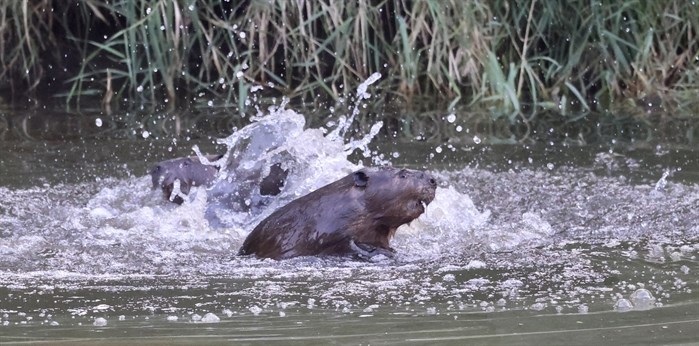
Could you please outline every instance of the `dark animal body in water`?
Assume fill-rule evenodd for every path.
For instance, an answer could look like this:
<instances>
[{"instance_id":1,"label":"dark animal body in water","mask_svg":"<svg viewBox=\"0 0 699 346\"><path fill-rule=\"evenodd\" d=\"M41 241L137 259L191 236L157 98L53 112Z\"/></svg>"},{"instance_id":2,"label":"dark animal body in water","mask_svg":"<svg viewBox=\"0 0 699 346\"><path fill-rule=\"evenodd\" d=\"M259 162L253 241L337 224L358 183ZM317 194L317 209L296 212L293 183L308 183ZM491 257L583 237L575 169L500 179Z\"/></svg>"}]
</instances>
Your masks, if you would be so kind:
<instances>
[{"instance_id":1,"label":"dark animal body in water","mask_svg":"<svg viewBox=\"0 0 699 346\"><path fill-rule=\"evenodd\" d=\"M209 162L218 161L215 165L204 163L196 156L184 157L160 162L150 172L154 188L162 189L166 199L179 204L183 203L183 197L189 194L193 186L207 186L207 218L212 226L219 223L218 214L232 211L239 212L253 211L268 204L273 196L277 196L286 184L290 168L294 165L288 154L279 148L286 142L288 129L294 128L294 123L289 121L274 121L254 122L228 137L234 144L229 144L227 159L223 160L224 155L209 155L205 157ZM180 193L173 195L177 181Z\"/></svg>"},{"instance_id":2,"label":"dark animal body in water","mask_svg":"<svg viewBox=\"0 0 699 346\"><path fill-rule=\"evenodd\" d=\"M255 255L262 258L284 259L299 256L348 256L371 257L379 254L392 257L394 251L389 245L389 241L399 226L411 222L424 212L426 206L434 199L437 183L431 175L420 171L384 167L362 169L291 202L273 213L259 224L247 237L239 252L240 255Z\"/></svg>"},{"instance_id":3,"label":"dark animal body in water","mask_svg":"<svg viewBox=\"0 0 699 346\"><path fill-rule=\"evenodd\" d=\"M250 202L253 191L259 188L259 196L274 196L280 193L286 179L288 171L282 169L280 164L273 164L269 169L269 173L263 177L262 167L245 171L244 175L240 173L228 179L217 181L216 178L220 167L209 164L203 164L197 156L190 156L163 161L157 164L150 172L154 189L158 188L162 189L165 198L177 204L182 204L183 200L180 194L173 195L175 184L179 183L179 190L181 194L188 195L194 186L201 186L212 188L211 197L218 200L227 199L231 210L245 210L250 207ZM207 155L206 160L213 161L220 159L223 155Z\"/></svg>"},{"instance_id":4,"label":"dark animal body in water","mask_svg":"<svg viewBox=\"0 0 699 346\"><path fill-rule=\"evenodd\" d=\"M149 173L152 179L153 188L161 188L166 199L178 204L182 204L183 200L181 196L177 195L172 195L176 182L179 182L179 189L181 193L187 195L193 186L204 186L209 187L214 181L219 170L217 166L203 164L197 156L190 156L163 161L157 164ZM215 156L207 156L210 161L219 159L221 155Z\"/></svg>"}]
</instances>

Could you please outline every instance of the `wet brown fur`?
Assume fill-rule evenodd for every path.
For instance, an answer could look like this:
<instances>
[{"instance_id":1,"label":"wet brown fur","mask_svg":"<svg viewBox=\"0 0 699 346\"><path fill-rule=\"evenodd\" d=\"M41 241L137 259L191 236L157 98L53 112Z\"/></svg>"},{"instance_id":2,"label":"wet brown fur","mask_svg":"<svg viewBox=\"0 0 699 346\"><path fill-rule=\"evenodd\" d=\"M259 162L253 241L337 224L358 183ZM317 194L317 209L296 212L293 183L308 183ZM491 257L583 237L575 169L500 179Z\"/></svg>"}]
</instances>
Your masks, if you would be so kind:
<instances>
[{"instance_id":1,"label":"wet brown fur","mask_svg":"<svg viewBox=\"0 0 699 346\"><path fill-rule=\"evenodd\" d=\"M398 227L413 220L424 212L424 205L433 201L436 188L436 180L424 172L386 167L362 169L291 202L273 213L256 227L246 239L238 254L245 255L255 255L262 258L282 259L299 256L343 256L356 254L351 244L356 244L364 248L379 249L386 253L392 253L389 242Z\"/></svg>"}]
</instances>

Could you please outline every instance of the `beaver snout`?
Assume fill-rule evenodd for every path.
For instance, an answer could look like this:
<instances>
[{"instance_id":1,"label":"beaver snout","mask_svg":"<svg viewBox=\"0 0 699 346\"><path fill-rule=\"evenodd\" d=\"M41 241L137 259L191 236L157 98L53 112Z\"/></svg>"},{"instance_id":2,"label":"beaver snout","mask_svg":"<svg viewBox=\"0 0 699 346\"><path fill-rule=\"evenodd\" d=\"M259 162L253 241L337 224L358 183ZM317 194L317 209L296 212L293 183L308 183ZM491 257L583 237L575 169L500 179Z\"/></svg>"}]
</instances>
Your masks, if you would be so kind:
<instances>
[{"instance_id":1,"label":"beaver snout","mask_svg":"<svg viewBox=\"0 0 699 346\"><path fill-rule=\"evenodd\" d=\"M418 176L420 183L421 187L419 191L420 197L418 204L423 205L427 205L433 201L435 197L436 190L438 185L438 181L435 177L430 174L425 173L421 172Z\"/></svg>"}]
</instances>

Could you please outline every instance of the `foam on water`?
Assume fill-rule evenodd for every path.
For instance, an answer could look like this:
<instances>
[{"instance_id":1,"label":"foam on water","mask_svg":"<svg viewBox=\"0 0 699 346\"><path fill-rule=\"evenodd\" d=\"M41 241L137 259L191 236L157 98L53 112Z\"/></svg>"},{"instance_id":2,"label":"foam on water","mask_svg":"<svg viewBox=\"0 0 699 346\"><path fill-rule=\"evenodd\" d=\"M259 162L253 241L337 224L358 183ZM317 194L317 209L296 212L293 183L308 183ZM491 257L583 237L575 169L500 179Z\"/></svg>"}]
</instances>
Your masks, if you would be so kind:
<instances>
[{"instance_id":1,"label":"foam on water","mask_svg":"<svg viewBox=\"0 0 699 346\"><path fill-rule=\"evenodd\" d=\"M355 115L338 119L335 129L307 128L304 116L282 104L256 116L251 125L237 130L219 142L229 148L221 159L209 163L196 146L194 150L203 162L221 167L220 181L236 179L244 171L267 167L278 161L291 173L280 195L266 201L259 209L247 211L214 210L222 224L212 225L207 217L215 189L194 188L181 206L163 201L160 191L152 191L150 177L116 179L103 177L97 182L26 189L0 189L0 283L15 290L41 290L39 300L61 294L53 289L127 291L152 290L177 290L177 300L132 301L108 300L88 305L165 311L169 322L186 321L214 323L236 314L284 316L287 312L326 309L369 317L387 307L432 315L450 311L496 311L516 309L555 313L655 308L675 295L690 294L695 290L699 229L699 186L674 183L664 174L661 189L654 183L633 185L622 178L605 178L574 170L548 168L498 172L470 167L432 172L441 182L434 200L417 220L400 228L391 244L397 251L396 259L380 258L370 262L324 258L298 258L282 261L235 257L246 235L260 220L284 204L362 167L362 163L348 160L349 154L357 150L376 163L384 160L368 150L371 140L378 135L381 123L375 124L367 134L346 138ZM179 308L177 304L196 306L203 295L212 297L206 308ZM107 321L95 307L94 326L104 326ZM368 83L358 92L357 101L366 99ZM86 306L71 306L79 317L85 315ZM225 289L210 289L212 278ZM5 299L21 301L26 296L16 295ZM74 298L65 297L66 304L77 304Z\"/></svg>"},{"instance_id":2,"label":"foam on water","mask_svg":"<svg viewBox=\"0 0 699 346\"><path fill-rule=\"evenodd\" d=\"M247 234L256 223L281 205L345 175L362 165L346 160L350 150L365 148L376 132L372 131L364 137L353 141L328 136L323 129L305 128L304 116L283 107L277 107L256 119L251 127L241 129L222 141L231 149L218 165L227 162L243 140L249 140L259 126L275 129L278 141L271 147L260 146L251 156L267 163L282 159L291 173L282 194L259 213L229 212L226 227L214 228L207 220L207 189L195 188L181 207L162 201L159 191L151 191L148 176L119 180L105 178L96 183L18 190L1 189L0 194L6 196L0 221L6 230L0 244L1 263L6 273L20 271L63 277L66 272L80 274L206 274L248 275L253 271L260 275L269 273L265 267L275 262L232 259ZM680 261L697 252L690 240L699 233L695 219L698 187L667 183L662 192L650 186L630 186L622 181L564 172L528 171L495 173L467 168L461 171L435 172L443 182L425 213L412 223L399 229L391 245L398 250L397 263L411 263L453 258L465 259L452 264L459 268L468 268L472 259L488 254L534 249L543 246L558 246L578 241L579 237L604 239L605 246L616 247L639 236L654 237L658 240L630 252L653 262ZM689 239L690 243L665 251L674 239ZM394 262L386 260L378 266Z\"/></svg>"},{"instance_id":3,"label":"foam on water","mask_svg":"<svg viewBox=\"0 0 699 346\"><path fill-rule=\"evenodd\" d=\"M480 235L479 229L487 223L490 211L480 212L468 196L457 191L451 186L446 187L439 187L436 192L434 201L427 206L424 214L411 223L400 227L396 233L395 246L403 260L422 260L439 257L448 254L462 254L467 250L478 244ZM454 245L446 247L442 244L449 244Z\"/></svg>"},{"instance_id":4,"label":"foam on water","mask_svg":"<svg viewBox=\"0 0 699 346\"><path fill-rule=\"evenodd\" d=\"M132 272L158 274L197 272L217 272L237 251L247 233L263 218L286 203L340 178L361 167L362 163L351 163L347 157L357 150L364 152L364 157L370 157L368 145L381 129L381 122L374 125L368 133L357 138L344 139L352 121L345 121L330 134L324 128L305 128L304 116L287 108L284 100L281 105L269 108L266 114L260 112L249 125L220 140L228 149L220 159L210 162L195 145L193 149L203 163L220 167L219 182L235 182L250 171L267 169L276 162L290 172L281 194L265 201L260 208L243 211L233 211L225 204L212 203L207 196L217 193L218 184L211 189L193 188L181 207L161 200L159 191L151 191L148 176L118 181L103 178L96 184L87 183L77 186L58 186L54 195L40 189L6 194L16 196L11 203L29 208L30 213L16 213L5 220L15 231L0 247L6 269L46 274L45 269L95 274L111 273L122 274ZM358 89L357 99L361 101L369 97L365 90L381 76L375 75ZM63 200L67 191L94 190L68 203ZM251 198L262 199L259 192ZM42 209L50 212L42 215Z\"/></svg>"}]
</instances>

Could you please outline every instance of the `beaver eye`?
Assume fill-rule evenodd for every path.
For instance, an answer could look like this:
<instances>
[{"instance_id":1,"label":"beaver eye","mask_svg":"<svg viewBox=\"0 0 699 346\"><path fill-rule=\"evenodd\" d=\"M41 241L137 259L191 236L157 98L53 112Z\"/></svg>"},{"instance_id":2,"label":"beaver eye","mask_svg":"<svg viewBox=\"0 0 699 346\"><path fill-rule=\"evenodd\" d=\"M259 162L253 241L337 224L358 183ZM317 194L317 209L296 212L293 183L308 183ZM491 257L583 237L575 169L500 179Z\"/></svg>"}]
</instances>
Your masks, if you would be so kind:
<instances>
[{"instance_id":1,"label":"beaver eye","mask_svg":"<svg viewBox=\"0 0 699 346\"><path fill-rule=\"evenodd\" d=\"M399 177L403 179L407 178L408 175L406 170L402 170L400 171L399 172Z\"/></svg>"}]
</instances>

